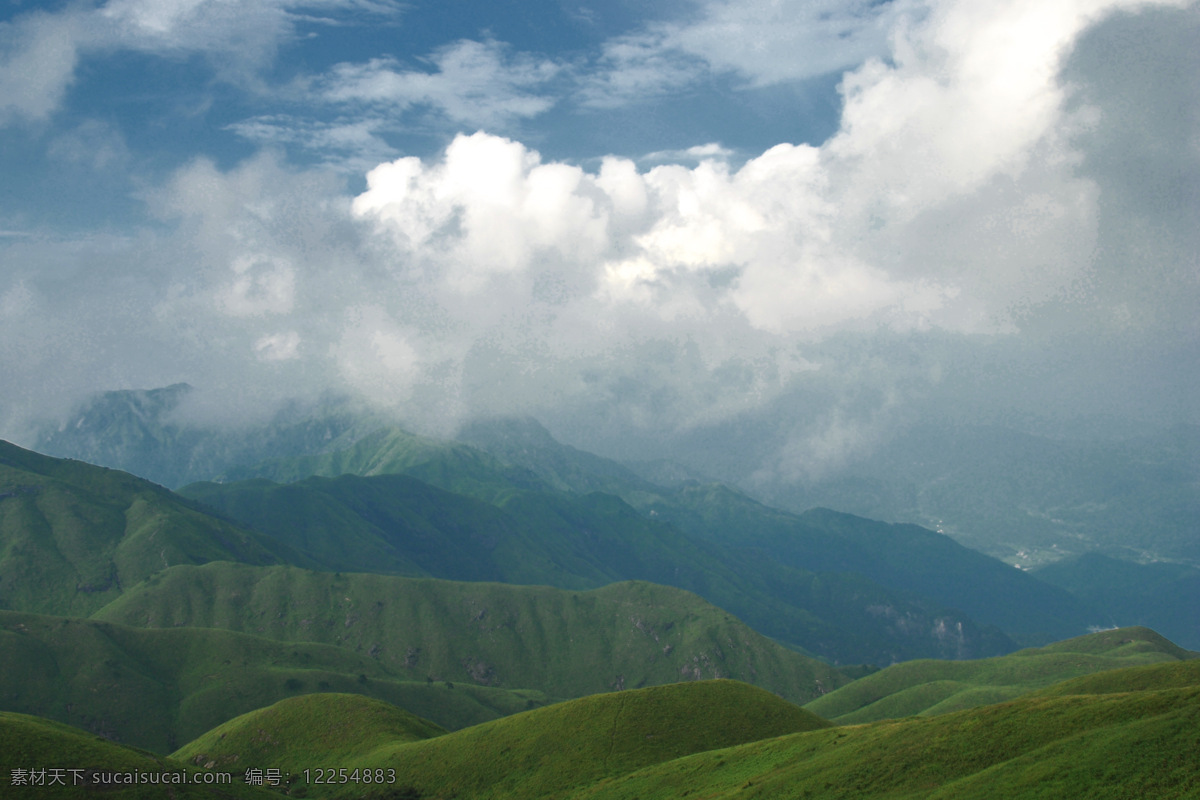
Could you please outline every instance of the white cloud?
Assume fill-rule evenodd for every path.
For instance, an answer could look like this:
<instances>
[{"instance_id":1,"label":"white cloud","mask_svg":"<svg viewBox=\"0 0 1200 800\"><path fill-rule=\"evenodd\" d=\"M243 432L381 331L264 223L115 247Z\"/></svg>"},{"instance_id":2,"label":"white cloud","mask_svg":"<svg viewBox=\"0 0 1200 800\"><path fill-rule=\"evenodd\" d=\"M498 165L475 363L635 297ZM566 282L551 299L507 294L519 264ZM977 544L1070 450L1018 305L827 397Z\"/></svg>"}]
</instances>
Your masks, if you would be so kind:
<instances>
[{"instance_id":1,"label":"white cloud","mask_svg":"<svg viewBox=\"0 0 1200 800\"><path fill-rule=\"evenodd\" d=\"M638 160L643 163L695 163L708 159L727 160L736 154L734 152L718 143L713 142L708 144L692 146L687 148L671 150L655 151L642 156Z\"/></svg>"},{"instance_id":2,"label":"white cloud","mask_svg":"<svg viewBox=\"0 0 1200 800\"><path fill-rule=\"evenodd\" d=\"M79 55L81 41L85 39L87 27L83 15L74 12L57 15L32 13L0 25L0 126L16 119L44 120L58 108L73 78Z\"/></svg>"},{"instance_id":3,"label":"white cloud","mask_svg":"<svg viewBox=\"0 0 1200 800\"><path fill-rule=\"evenodd\" d=\"M395 59L373 59L364 63L344 63L336 66L318 81L316 91L325 101L340 104L365 104L395 117L414 106L431 106L456 125L497 127L518 119L536 116L548 110L556 101L543 90L562 68L555 62L526 55L510 55L502 44L494 41L482 42L463 40L438 49L427 60L435 68L433 72L403 69Z\"/></svg>"},{"instance_id":4,"label":"white cloud","mask_svg":"<svg viewBox=\"0 0 1200 800\"><path fill-rule=\"evenodd\" d=\"M234 275L220 292L220 305L225 312L233 316L257 316L288 313L293 309L295 293L295 271L292 265L284 259L265 254L239 255L230 266Z\"/></svg>"},{"instance_id":5,"label":"white cloud","mask_svg":"<svg viewBox=\"0 0 1200 800\"><path fill-rule=\"evenodd\" d=\"M321 156L322 160L337 166L344 171L362 174L395 154L395 148L388 144L381 134L392 125L387 119L366 117L325 121L306 119L284 114L274 114L255 117L229 125L228 129L242 137L263 147L287 147Z\"/></svg>"},{"instance_id":6,"label":"white cloud","mask_svg":"<svg viewBox=\"0 0 1200 800\"><path fill-rule=\"evenodd\" d=\"M752 0L705 0L689 20L655 23L640 31L616 37L606 42L593 72L585 78L578 98L584 106L603 109L651 99L673 92L715 74L735 74L749 88L795 82L843 70L888 53L888 32L904 14L921 8L916 0Z\"/></svg>"},{"instance_id":7,"label":"white cloud","mask_svg":"<svg viewBox=\"0 0 1200 800\"><path fill-rule=\"evenodd\" d=\"M419 159L408 157L378 167L368 175L368 190L354 201L355 213L379 220L405 253L461 287L478 287L492 274L529 270L535 258L548 257L568 264L595 263L607 247L608 197L594 177L571 165L542 163L538 154L513 141L480 133L456 138L447 149L442 163L428 168Z\"/></svg>"},{"instance_id":8,"label":"white cloud","mask_svg":"<svg viewBox=\"0 0 1200 800\"><path fill-rule=\"evenodd\" d=\"M395 158L370 170L367 189L353 199L329 171L289 169L268 153L225 171L201 159L187 166L149 200L171 229L99 253L20 238L4 244L14 283L3 287L5 311L37 305L37 314L0 316L0 365L24 387L59 362L79 385L48 384L47 393L103 385L155 385L182 379L275 397L316 385L357 391L416 420L519 411L581 420L579 429L668 432L774 414L788 418L769 447L791 442L769 466L799 477L813 464L837 465L845 453L866 451L945 370L962 373L953 384L980 397L1007 379L967 389L994 342L1028 336L1032 309L1087 305L1123 286L1155 288L1126 293L1131 326L1168 294L1183 296L1171 313L1181 320L1194 293L1178 292L1193 264L1170 255L1191 242L1175 219L1139 203L1138 236L1127 234L1130 203L1113 200L1154 189L1116 170L1122 155L1142 156L1139 146L1174 154L1195 135L1195 123L1177 119L1177 129L1142 131L1111 102L1157 86L1153 74L1118 90L1088 83L1095 69L1085 64L1064 81L1061 67L1081 34L1113 11L1142 4L1074 0L940 0L896 29L890 61L871 61L845 76L846 105L841 131L822 146L780 144L735 168L726 149L704 144L650 170L612 156L592 170L547 159L518 141L484 133L458 136L437 158ZM390 63L345 68L339 102L371 108L422 102L451 110L471 81L452 82L445 71L411 74ZM1164 229L1170 244L1134 270L1096 256L1105 240L1138 243ZM545 75L534 68L527 84L500 77L501 95L540 97ZM948 338L961 343L957 362L915 351ZM1176 162L1193 171L1191 156L1161 155L1147 175L1166 176ZM161 351L117 365L112 352L139 352L138 342L153 342ZM920 344L863 356L864 343L919 340ZM350 127L346 138L370 144L378 130ZM512 66L509 56L483 47L481 58ZM1128 135L1099 137L1097 126L1112 123ZM1174 42L1172 64L1187 57L1184 43ZM1165 118L1170 89L1152 119Z\"/></svg>"},{"instance_id":9,"label":"white cloud","mask_svg":"<svg viewBox=\"0 0 1200 800\"><path fill-rule=\"evenodd\" d=\"M684 52L671 46L662 32L654 31L623 36L605 42L594 69L582 79L577 99L583 106L598 109L616 108L634 101L652 99L669 93L700 79L708 73L706 63L702 57Z\"/></svg>"},{"instance_id":10,"label":"white cloud","mask_svg":"<svg viewBox=\"0 0 1200 800\"><path fill-rule=\"evenodd\" d=\"M734 71L756 86L804 79L848 68L886 52L888 32L900 16L917 4L902 0L848 0L710 0L702 5L698 18L688 23L665 25L661 45L704 59L714 71Z\"/></svg>"},{"instance_id":11,"label":"white cloud","mask_svg":"<svg viewBox=\"0 0 1200 800\"><path fill-rule=\"evenodd\" d=\"M370 15L378 19L398 16L403 6L388 0L112 0L97 9L74 5L59 13L30 12L0 25L0 125L19 119L41 121L57 111L74 79L76 69L82 57L121 51L152 53L166 58L202 54L220 78L248 88L263 89L259 73L272 63L280 46L297 35L298 24L339 24L342 18ZM327 18L297 13L303 10L327 13Z\"/></svg>"}]
</instances>

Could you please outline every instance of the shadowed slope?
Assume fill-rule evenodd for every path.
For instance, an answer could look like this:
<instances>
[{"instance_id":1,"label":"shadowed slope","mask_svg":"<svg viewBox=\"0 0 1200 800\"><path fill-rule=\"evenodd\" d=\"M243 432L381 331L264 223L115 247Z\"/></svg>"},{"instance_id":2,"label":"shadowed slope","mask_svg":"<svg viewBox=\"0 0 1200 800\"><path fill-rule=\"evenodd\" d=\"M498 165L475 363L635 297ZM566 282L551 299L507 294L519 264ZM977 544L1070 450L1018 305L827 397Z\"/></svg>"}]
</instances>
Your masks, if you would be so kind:
<instances>
[{"instance_id":1,"label":"shadowed slope","mask_svg":"<svg viewBox=\"0 0 1200 800\"><path fill-rule=\"evenodd\" d=\"M37 717L0 711L0 750L5 760L0 774L0 795L71 800L93 796L123 800L158 800L167 796L178 800L210 800L225 799L266 800L279 795L242 784L240 771L234 773L231 783L205 785L192 780L211 780L216 777L176 761L117 744L70 726ZM128 774L153 775L160 783L121 786L102 778L97 772L109 775L116 773L123 779ZM44 770L41 777L29 776L30 770ZM93 781L95 785L84 785L87 780ZM27 774L18 776L18 769Z\"/></svg>"},{"instance_id":2,"label":"shadowed slope","mask_svg":"<svg viewBox=\"0 0 1200 800\"><path fill-rule=\"evenodd\" d=\"M406 708L446 726L463 727L546 703L546 697L537 691L516 692L490 687L409 681L388 672L375 659L332 646L307 642L281 642L228 631L188 628L147 630L94 621L0 611L0 708L56 719L121 742L165 753L236 715L306 692L331 691L369 695Z\"/></svg>"},{"instance_id":3,"label":"shadowed slope","mask_svg":"<svg viewBox=\"0 0 1200 800\"><path fill-rule=\"evenodd\" d=\"M857 574L815 574L799 562L786 564L770 551L696 538L612 495L527 490L507 483L498 466L489 474L495 484L486 501L445 490L457 487L459 445L446 445L445 486L438 488L407 475L311 477L283 486L260 480L229 484L195 484L180 491L249 526L311 554L327 568L347 571L423 575L453 580L488 580L586 590L622 580L643 580L691 591L734 614L768 636L834 661L886 663L913 657L975 657L1009 652L1016 646L996 629L983 628L957 611L934 603L908 590L891 590Z\"/></svg>"},{"instance_id":4,"label":"shadowed slope","mask_svg":"<svg viewBox=\"0 0 1200 800\"><path fill-rule=\"evenodd\" d=\"M509 688L539 689L554 697L576 697L612 689L674 682L683 679L729 677L751 682L802 703L849 680L826 664L790 651L753 631L730 615L685 591L638 582L625 582L586 592L490 583L466 583L365 574L318 573L289 567L250 568L230 563L168 569L96 613L98 618L147 627L199 626L237 630L283 640L323 642L369 657L397 675Z\"/></svg>"},{"instance_id":5,"label":"shadowed slope","mask_svg":"<svg viewBox=\"0 0 1200 800\"><path fill-rule=\"evenodd\" d=\"M50 458L0 441L0 607L43 613L86 615L156 571L178 563L196 564L219 560L253 563L310 563L286 546L198 511L193 504L150 482L125 473L73 461Z\"/></svg>"}]
</instances>

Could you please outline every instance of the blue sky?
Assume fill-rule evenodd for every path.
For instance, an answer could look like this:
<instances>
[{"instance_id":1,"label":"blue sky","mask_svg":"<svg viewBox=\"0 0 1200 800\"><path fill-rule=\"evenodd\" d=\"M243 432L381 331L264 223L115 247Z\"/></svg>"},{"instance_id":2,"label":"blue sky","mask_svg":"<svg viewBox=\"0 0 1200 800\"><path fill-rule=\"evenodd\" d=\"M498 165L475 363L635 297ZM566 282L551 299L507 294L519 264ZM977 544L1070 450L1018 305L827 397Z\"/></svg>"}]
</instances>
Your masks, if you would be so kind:
<instances>
[{"instance_id":1,"label":"blue sky","mask_svg":"<svg viewBox=\"0 0 1200 800\"><path fill-rule=\"evenodd\" d=\"M1081 419L1120 428L1196 421L1200 143L1200 6L1183 0L744 0L399 3L388 0L132 0L40 4L5 0L0 18L0 435L21 439L39 418L61 415L91 392L189 382L203 390L208 418L260 416L286 398L331 391L359 396L422 428L445 433L474 414L533 413L579 444L630 454L738 421L778 432L762 469L803 471L861 456L902 426L928 416L1066 430Z\"/></svg>"}]
</instances>

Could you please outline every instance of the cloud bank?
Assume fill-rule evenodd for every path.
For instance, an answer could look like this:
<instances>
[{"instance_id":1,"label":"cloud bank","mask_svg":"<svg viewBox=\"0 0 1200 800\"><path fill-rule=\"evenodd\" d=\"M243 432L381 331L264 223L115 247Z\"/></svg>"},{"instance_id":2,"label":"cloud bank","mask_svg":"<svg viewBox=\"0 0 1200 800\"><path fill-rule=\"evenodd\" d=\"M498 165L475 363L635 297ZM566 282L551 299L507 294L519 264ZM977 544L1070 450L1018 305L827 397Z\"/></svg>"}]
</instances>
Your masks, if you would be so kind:
<instances>
[{"instance_id":1,"label":"cloud bank","mask_svg":"<svg viewBox=\"0 0 1200 800\"><path fill-rule=\"evenodd\" d=\"M197 159L148 196L161 226L107 241L5 241L6 275L0 289L0 361L11 378L4 398L13 421L90 389L189 382L204 388L228 417L247 418L282 398L327 389L355 393L423 428L444 432L476 414L529 413L551 420L581 443L631 455L705 429L762 440L746 444L776 474L800 478L868 451L891 428L927 411L1045 415L1091 411L1168 420L1196 415L1183 398L1195 382L1197 282L1195 215L1200 177L1200 126L1177 100L1196 88L1162 83L1162 69L1194 76L1195 4L1125 0L935 0L847 7L827 18L822 4L709 5L698 20L612 44L609 59L649 71L614 79L587 103L615 102L622 86L651 92L664 53L680 52L759 84L841 67L849 52L858 66L844 74L840 129L821 145L783 143L741 162L719 147L694 150L696 161L641 168L629 158L609 157L587 166L544 158L532 145L484 131L458 134L437 157L401 157L373 166L358 194L327 169L293 167L271 150L226 170ZM393 60L342 65L318 85L327 101L353 107L426 103L459 123L540 114L547 103L540 92L565 66L508 53L499 45L461 42L440 52L434 72L412 73ZM795 64L769 55L796 42L768 36L766 52L718 46L724 31L783 27L781 15L845 27L854 46ZM4 92L9 115L45 116L68 81L81 41L51 26L40 35L60 47L7 44L6 65L48 53L46 99ZM105 14L127 14L138 47L171 49L178 21L209 6L108 5ZM286 5L263 6L274 21L258 54L288 34ZM1159 369L1170 389L1158 399L1138 397L1136 381ZM463 106L463 75L503 104ZM211 8L203 24L219 32L221 17ZM1087 398L1107 382L1106 407ZM49 18L26 17L29 31Z\"/></svg>"}]
</instances>

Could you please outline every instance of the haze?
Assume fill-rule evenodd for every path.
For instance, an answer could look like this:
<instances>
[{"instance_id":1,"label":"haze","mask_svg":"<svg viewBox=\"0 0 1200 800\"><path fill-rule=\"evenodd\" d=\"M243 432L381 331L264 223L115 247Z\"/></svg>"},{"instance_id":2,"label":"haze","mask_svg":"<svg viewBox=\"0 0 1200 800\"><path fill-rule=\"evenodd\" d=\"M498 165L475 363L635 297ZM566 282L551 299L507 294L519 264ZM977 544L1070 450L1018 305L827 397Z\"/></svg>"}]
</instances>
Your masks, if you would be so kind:
<instances>
[{"instance_id":1,"label":"haze","mask_svg":"<svg viewBox=\"0 0 1200 800\"><path fill-rule=\"evenodd\" d=\"M418 430L449 434L474 416L532 414L568 443L625 459L687 454L693 466L745 447L738 473L809 479L856 461L914 423L984 423L1060 437L1122 436L1200 420L1200 47L1200 4L1109 0L944 0L740 2L400 4L384 0L113 0L107 3L5 4L0 40L0 437L28 443L40 421L62 417L94 391L188 383L198 388L188 414L210 425L260 421L288 398L358 397Z\"/></svg>"}]
</instances>

